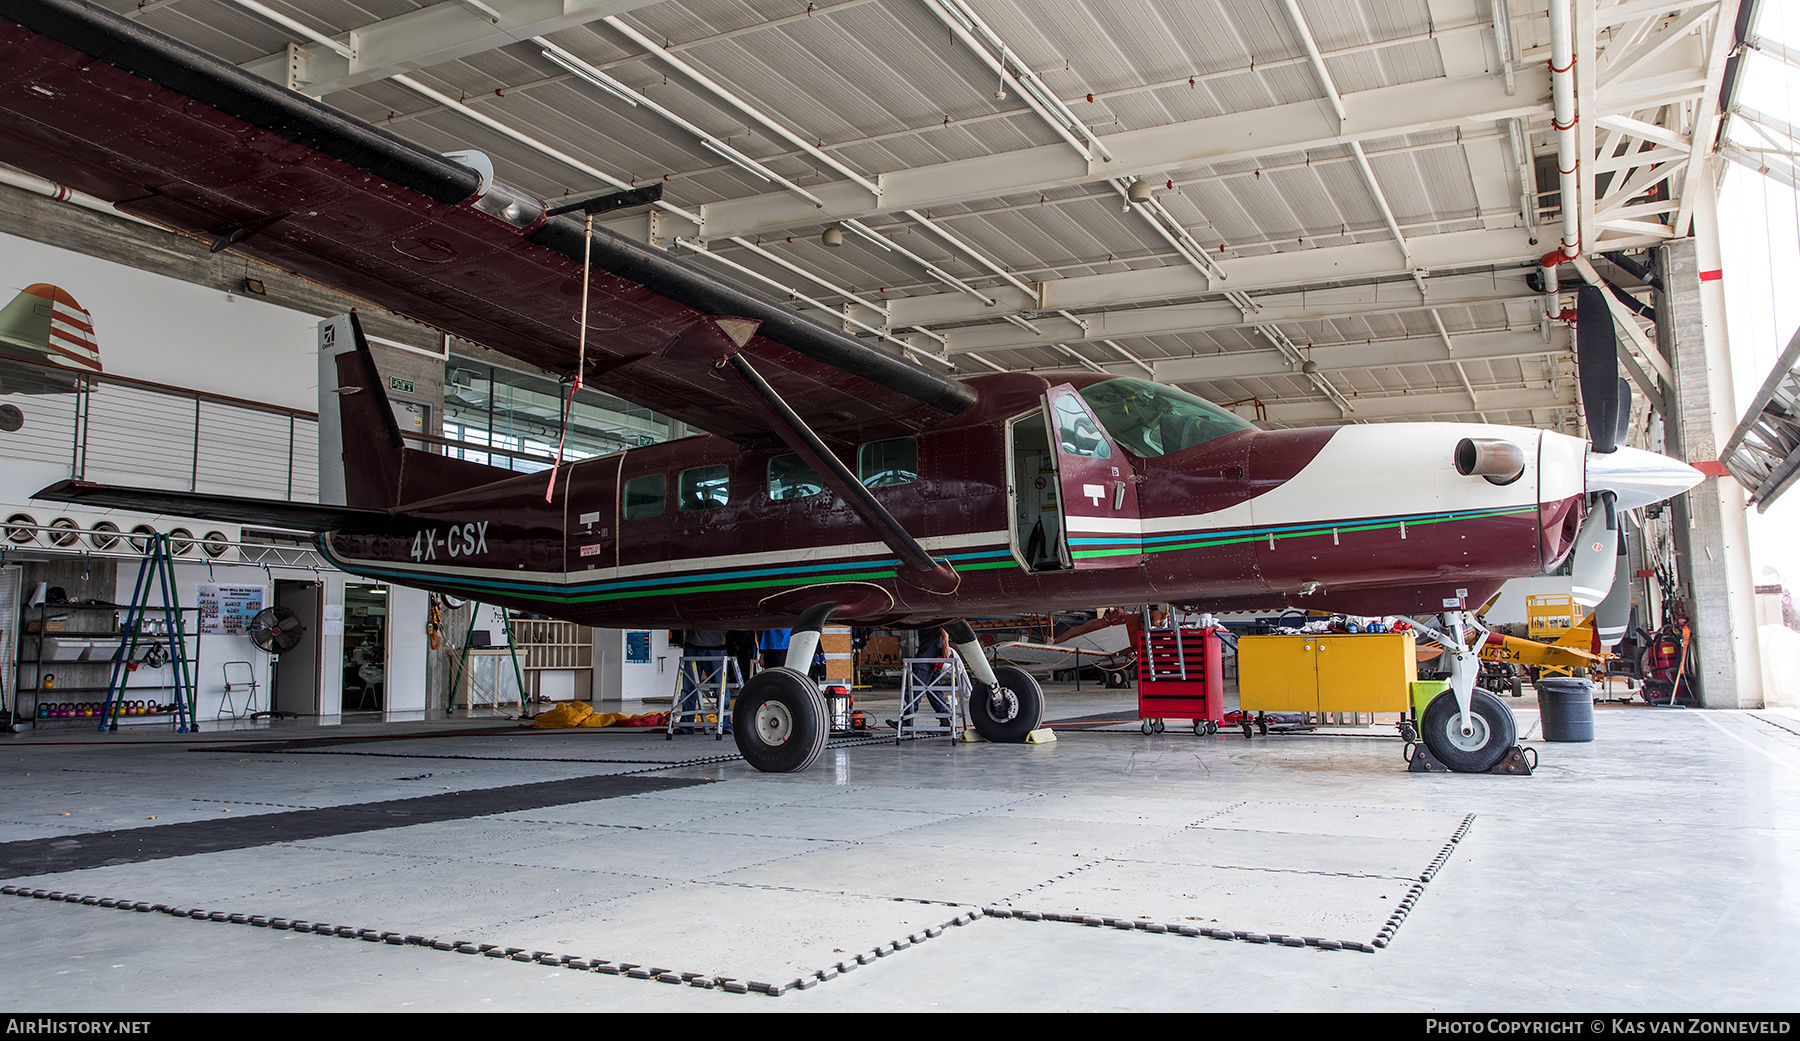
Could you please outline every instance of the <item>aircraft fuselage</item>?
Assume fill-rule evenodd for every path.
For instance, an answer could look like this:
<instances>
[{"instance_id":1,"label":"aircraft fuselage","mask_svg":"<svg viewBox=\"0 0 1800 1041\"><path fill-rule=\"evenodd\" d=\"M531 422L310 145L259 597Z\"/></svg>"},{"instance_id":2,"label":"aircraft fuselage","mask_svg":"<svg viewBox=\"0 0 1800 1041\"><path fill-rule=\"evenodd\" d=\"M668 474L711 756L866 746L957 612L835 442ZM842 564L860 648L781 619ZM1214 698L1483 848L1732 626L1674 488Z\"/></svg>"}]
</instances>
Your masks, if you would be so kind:
<instances>
[{"instance_id":1,"label":"aircraft fuselage","mask_svg":"<svg viewBox=\"0 0 1800 1041\"><path fill-rule=\"evenodd\" d=\"M973 378L980 402L964 414L911 438L833 447L905 529L961 576L955 591L935 594L910 583L896 554L837 495L794 471L796 459L782 446L747 449L719 436L692 437L585 460L563 468L546 503L547 474L523 475L400 506L405 525L390 534L336 533L321 541L334 563L348 571L599 626L753 628L785 626L814 602L837 601L840 619L906 625L957 617L1165 602L1219 610L1293 606L1365 614L1436 611L1455 598L1478 604L1509 578L1540 573L1566 553L1582 517L1582 442L1533 429L1445 424L1402 424L1280 431L1234 430L1184 450L1142 458L1111 437L1085 454L1043 416L1077 408L1058 401L1105 379L1089 374L1009 374ZM1456 472L1452 453L1462 437L1508 438L1525 450L1526 471L1505 486Z\"/></svg>"}]
</instances>

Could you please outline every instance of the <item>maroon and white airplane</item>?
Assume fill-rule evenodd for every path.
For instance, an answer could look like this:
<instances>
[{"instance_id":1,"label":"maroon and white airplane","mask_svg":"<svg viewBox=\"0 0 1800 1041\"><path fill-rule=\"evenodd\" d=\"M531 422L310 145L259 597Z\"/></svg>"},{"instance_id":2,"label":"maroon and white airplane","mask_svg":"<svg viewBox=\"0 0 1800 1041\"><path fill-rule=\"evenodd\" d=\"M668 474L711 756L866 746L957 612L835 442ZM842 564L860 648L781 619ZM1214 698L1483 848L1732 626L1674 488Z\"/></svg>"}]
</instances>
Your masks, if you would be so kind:
<instances>
[{"instance_id":1,"label":"maroon and white airplane","mask_svg":"<svg viewBox=\"0 0 1800 1041\"><path fill-rule=\"evenodd\" d=\"M484 172L429 152L78 0L0 0L0 144L9 161L167 226L272 264L711 431L566 466L551 482L406 447L354 315L321 324L321 505L61 484L37 497L311 529L343 570L606 627L795 628L788 667L764 671L747 682L733 709L737 746L759 770L803 770L819 757L829 732L823 700L803 671L828 618L905 627L946 623L976 682L973 724L990 741L1020 742L1041 722L1042 692L1024 671L987 663L965 617L1156 601L1213 611L1291 605L1365 615L1439 612L1485 601L1505 580L1553 568L1582 537L1612 573L1614 514L1663 499L1697 483L1699 472L1658 455L1524 428L1424 423L1265 432L1191 394L1144 380L1091 374L1000 373L959 380L933 373L626 240L495 184ZM1457 769L1487 770L1516 738L1509 710L1473 687L1475 656L1456 635L1460 669L1421 727L1434 754ZM584 294L589 341L578 347Z\"/></svg>"}]
</instances>

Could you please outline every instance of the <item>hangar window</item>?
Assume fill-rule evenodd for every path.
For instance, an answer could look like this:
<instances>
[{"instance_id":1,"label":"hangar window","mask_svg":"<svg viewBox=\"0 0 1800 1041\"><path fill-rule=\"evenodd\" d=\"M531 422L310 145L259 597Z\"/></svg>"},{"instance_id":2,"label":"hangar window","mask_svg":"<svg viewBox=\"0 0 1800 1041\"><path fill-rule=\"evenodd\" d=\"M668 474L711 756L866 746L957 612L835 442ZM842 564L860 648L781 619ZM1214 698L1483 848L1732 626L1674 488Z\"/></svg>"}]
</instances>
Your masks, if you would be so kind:
<instances>
[{"instance_id":1,"label":"hangar window","mask_svg":"<svg viewBox=\"0 0 1800 1041\"><path fill-rule=\"evenodd\" d=\"M916 480L918 473L918 451L916 438L901 438L870 443L860 446L858 453L858 478L865 486L872 489L906 484Z\"/></svg>"},{"instance_id":2,"label":"hangar window","mask_svg":"<svg viewBox=\"0 0 1800 1041\"><path fill-rule=\"evenodd\" d=\"M623 518L627 520L651 518L659 516L664 512L666 479L662 474L634 478L626 482L624 487Z\"/></svg>"},{"instance_id":3,"label":"hangar window","mask_svg":"<svg viewBox=\"0 0 1800 1041\"><path fill-rule=\"evenodd\" d=\"M820 494L824 489L818 474L796 454L787 454L772 458L768 465L768 490L770 499L778 501L802 498Z\"/></svg>"},{"instance_id":4,"label":"hangar window","mask_svg":"<svg viewBox=\"0 0 1800 1041\"><path fill-rule=\"evenodd\" d=\"M689 469L682 471L679 478L679 508L683 511L694 511L724 507L729 500L729 471L726 465L716 465Z\"/></svg>"}]
</instances>

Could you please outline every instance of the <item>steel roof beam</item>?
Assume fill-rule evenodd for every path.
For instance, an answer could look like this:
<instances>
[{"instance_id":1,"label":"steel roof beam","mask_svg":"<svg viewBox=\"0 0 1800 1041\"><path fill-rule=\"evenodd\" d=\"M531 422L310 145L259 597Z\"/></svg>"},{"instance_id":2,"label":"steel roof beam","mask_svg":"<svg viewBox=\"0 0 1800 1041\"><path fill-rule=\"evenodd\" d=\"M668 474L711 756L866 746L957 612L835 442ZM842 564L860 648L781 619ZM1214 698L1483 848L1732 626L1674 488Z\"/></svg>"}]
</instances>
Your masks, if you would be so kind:
<instances>
[{"instance_id":1,"label":"steel roof beam","mask_svg":"<svg viewBox=\"0 0 1800 1041\"><path fill-rule=\"evenodd\" d=\"M1337 405L1327 400L1282 402L1266 402L1270 424L1286 425L1314 425L1366 420L1417 419L1445 416L1468 416L1477 414L1468 406L1468 395L1461 389L1446 392L1397 394L1383 397L1364 396L1352 400L1355 410L1349 417L1340 416ZM1575 393L1570 379L1562 389L1526 388L1483 389L1481 411L1491 413L1540 409L1561 409L1575 406Z\"/></svg>"},{"instance_id":2,"label":"steel roof beam","mask_svg":"<svg viewBox=\"0 0 1800 1041\"><path fill-rule=\"evenodd\" d=\"M783 192L722 201L702 207L704 238L726 238L831 221L1032 192L1125 176L1164 176L1163 171L1208 165L1255 156L1549 113L1547 68L1521 70L1517 96L1508 97L1498 76L1430 80L1373 89L1344 96L1347 115L1340 135L1334 116L1310 100L1107 135L1104 140L1116 158L1114 163L1089 162L1060 142L881 174L878 200L859 185L843 182L809 186L826 204L823 210L809 206Z\"/></svg>"},{"instance_id":3,"label":"steel roof beam","mask_svg":"<svg viewBox=\"0 0 1800 1041\"><path fill-rule=\"evenodd\" d=\"M1248 292L1324 283L1410 277L1414 269L1399 258L1389 241L1313 248L1234 259L1228 284L1210 289L1202 273L1186 265L1079 276L1042 282L1036 299L1005 286L992 288L1002 312L1070 309L1078 312L1218 294L1220 288ZM1422 236L1411 240L1414 264L1430 272L1521 264L1538 259L1544 248L1533 244L1527 228L1507 228ZM896 327L996 317L996 311L950 293L892 299L887 303L891 321ZM1404 290L1385 287L1396 294Z\"/></svg>"},{"instance_id":4,"label":"steel roof beam","mask_svg":"<svg viewBox=\"0 0 1800 1041\"><path fill-rule=\"evenodd\" d=\"M458 0L445 1L350 30L343 41L353 52L347 55L317 42L297 47L295 55L283 50L243 64L242 68L276 82L288 83L290 66L297 63L306 69L302 91L316 97L386 79L398 74L417 72L444 62L461 59L535 36L545 35L649 6L658 0L483 0L500 18L496 23Z\"/></svg>"},{"instance_id":5,"label":"steel roof beam","mask_svg":"<svg viewBox=\"0 0 1800 1041\"><path fill-rule=\"evenodd\" d=\"M1257 297L1261 309L1250 319L1233 303L1222 300L1103 311L1081 316L1080 329L1061 329L1047 316L1040 316L1051 334L1066 342L1104 342L1126 338L1171 335L1273 324L1315 322L1411 312L1427 306L1411 281ZM1451 308L1534 300L1540 295L1519 276L1489 277L1471 276L1465 279L1431 281L1430 308ZM1044 342L999 323L944 330L950 352L1027 347Z\"/></svg>"},{"instance_id":6,"label":"steel roof beam","mask_svg":"<svg viewBox=\"0 0 1800 1041\"><path fill-rule=\"evenodd\" d=\"M1527 329L1459 334L1456 338L1457 349L1454 358L1445 357L1442 340L1435 333L1406 339L1336 344L1309 343L1308 354L1324 373L1393 367L1410 367L1505 360L1569 353L1570 345L1567 326L1556 328L1547 344L1535 324ZM1154 361L1156 380L1173 384L1301 374L1280 351L1270 349L1232 351L1212 355ZM1483 399L1482 408L1493 408Z\"/></svg>"}]
</instances>

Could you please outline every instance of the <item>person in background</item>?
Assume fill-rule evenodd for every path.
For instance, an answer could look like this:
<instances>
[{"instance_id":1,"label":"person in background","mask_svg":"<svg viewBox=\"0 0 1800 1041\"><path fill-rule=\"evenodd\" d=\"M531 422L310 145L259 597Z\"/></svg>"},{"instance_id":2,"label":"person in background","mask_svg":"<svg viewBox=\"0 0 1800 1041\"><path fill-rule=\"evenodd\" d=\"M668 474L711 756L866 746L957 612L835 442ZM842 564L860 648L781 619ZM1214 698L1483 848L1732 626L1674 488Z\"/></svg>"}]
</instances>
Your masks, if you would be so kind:
<instances>
[{"instance_id":1,"label":"person in background","mask_svg":"<svg viewBox=\"0 0 1800 1041\"><path fill-rule=\"evenodd\" d=\"M787 650L791 641L792 629L768 629L761 632L759 644L763 669L785 666Z\"/></svg>"},{"instance_id":2,"label":"person in background","mask_svg":"<svg viewBox=\"0 0 1800 1041\"><path fill-rule=\"evenodd\" d=\"M947 631L941 626L919 631L918 658L943 658L948 656L949 646ZM949 666L916 664L912 666L914 687L924 688ZM943 725L949 725L950 709L940 694L934 690L927 689L926 694L934 711L940 714L940 720Z\"/></svg>"},{"instance_id":3,"label":"person in background","mask_svg":"<svg viewBox=\"0 0 1800 1041\"><path fill-rule=\"evenodd\" d=\"M740 683L752 676L752 662L758 658L758 635L757 631L733 630L727 633L726 651L728 656L736 660L738 665L738 680Z\"/></svg>"}]
</instances>

